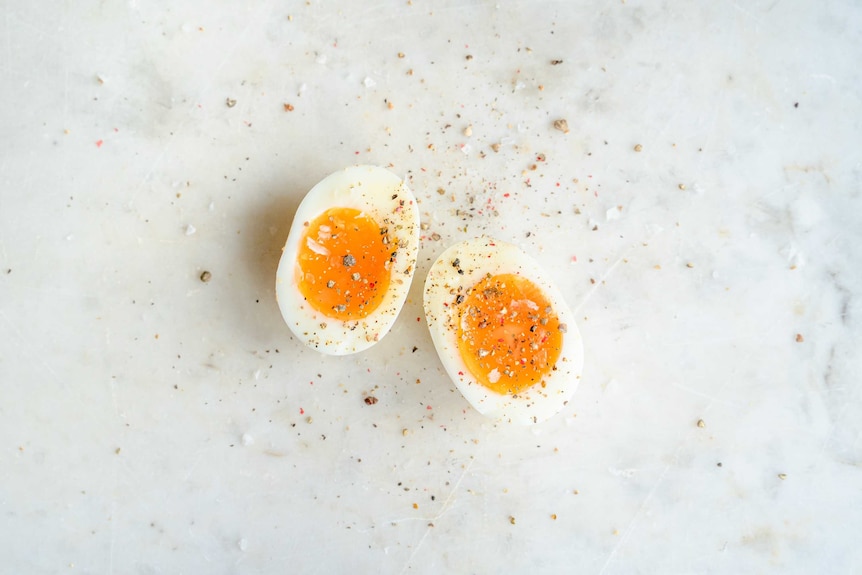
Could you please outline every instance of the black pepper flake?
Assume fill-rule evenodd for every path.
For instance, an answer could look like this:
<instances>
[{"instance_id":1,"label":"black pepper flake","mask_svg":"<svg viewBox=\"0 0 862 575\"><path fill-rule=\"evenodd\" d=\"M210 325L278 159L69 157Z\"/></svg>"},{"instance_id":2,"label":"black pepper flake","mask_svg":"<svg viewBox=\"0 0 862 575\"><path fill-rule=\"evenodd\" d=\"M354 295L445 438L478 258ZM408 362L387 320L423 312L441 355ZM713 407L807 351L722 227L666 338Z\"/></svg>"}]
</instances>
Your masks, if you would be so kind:
<instances>
[{"instance_id":1,"label":"black pepper flake","mask_svg":"<svg viewBox=\"0 0 862 575\"><path fill-rule=\"evenodd\" d=\"M460 265L460 260L461 259L457 258L456 259L452 261L451 265L454 267L459 267Z\"/></svg>"},{"instance_id":2,"label":"black pepper flake","mask_svg":"<svg viewBox=\"0 0 862 575\"><path fill-rule=\"evenodd\" d=\"M456 304L461 304L465 300L465 296L463 295L458 295L456 298Z\"/></svg>"},{"instance_id":3,"label":"black pepper flake","mask_svg":"<svg viewBox=\"0 0 862 575\"><path fill-rule=\"evenodd\" d=\"M356 264L356 259L352 254L348 254L344 256L343 255L342 262L345 267L351 267Z\"/></svg>"},{"instance_id":4,"label":"black pepper flake","mask_svg":"<svg viewBox=\"0 0 862 575\"><path fill-rule=\"evenodd\" d=\"M563 60L561 59L554 59L550 61L551 65L558 65L563 63Z\"/></svg>"},{"instance_id":5,"label":"black pepper flake","mask_svg":"<svg viewBox=\"0 0 862 575\"><path fill-rule=\"evenodd\" d=\"M210 280L212 276L211 272L207 271L203 271L200 276L200 280L205 283L210 281Z\"/></svg>"}]
</instances>

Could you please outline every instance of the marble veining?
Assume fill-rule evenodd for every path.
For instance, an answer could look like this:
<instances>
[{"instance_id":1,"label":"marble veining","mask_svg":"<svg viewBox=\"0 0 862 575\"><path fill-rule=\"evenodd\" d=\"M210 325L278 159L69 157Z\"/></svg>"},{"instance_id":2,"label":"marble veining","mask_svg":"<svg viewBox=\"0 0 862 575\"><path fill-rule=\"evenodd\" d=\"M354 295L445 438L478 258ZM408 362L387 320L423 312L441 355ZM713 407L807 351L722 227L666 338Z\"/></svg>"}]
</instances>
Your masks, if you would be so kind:
<instances>
[{"instance_id":1,"label":"marble veining","mask_svg":"<svg viewBox=\"0 0 862 575\"><path fill-rule=\"evenodd\" d=\"M862 251L862 71L862 8L853 2L497 2L132 2L4 3L0 25L0 483L0 571L12 573L681 573L856 573L862 571L862 422L860 298ZM540 263L574 310L586 351L583 376L573 401L554 419L534 427L495 426L471 409L441 368L423 317L421 287L431 262L451 243L485 233L516 244ZM391 334L356 356L324 357L293 339L274 302L275 269L294 213L305 192L329 172L357 163L383 165L405 178L418 199L423 229L415 280Z\"/></svg>"}]
</instances>

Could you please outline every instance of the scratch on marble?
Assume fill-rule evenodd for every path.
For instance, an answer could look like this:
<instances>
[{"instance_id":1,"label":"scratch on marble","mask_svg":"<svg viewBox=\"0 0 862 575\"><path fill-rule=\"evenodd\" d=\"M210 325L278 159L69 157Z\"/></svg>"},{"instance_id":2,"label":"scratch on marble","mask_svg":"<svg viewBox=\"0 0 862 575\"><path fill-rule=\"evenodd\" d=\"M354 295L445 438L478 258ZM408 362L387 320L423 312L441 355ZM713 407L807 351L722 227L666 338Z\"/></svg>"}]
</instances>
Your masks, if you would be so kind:
<instances>
[{"instance_id":1,"label":"scratch on marble","mask_svg":"<svg viewBox=\"0 0 862 575\"><path fill-rule=\"evenodd\" d=\"M605 282L611 275L620 263L628 259L633 251L632 248L620 256L595 283L585 295L579 304L574 307L572 311L577 315L594 294ZM659 229L652 234L644 243L650 243L663 231Z\"/></svg>"},{"instance_id":2,"label":"scratch on marble","mask_svg":"<svg viewBox=\"0 0 862 575\"><path fill-rule=\"evenodd\" d=\"M731 407L739 407L741 404L721 399L689 388L674 382L670 382L674 387L686 392L709 400L712 402ZM712 405L710 404L707 409Z\"/></svg>"},{"instance_id":3,"label":"scratch on marble","mask_svg":"<svg viewBox=\"0 0 862 575\"><path fill-rule=\"evenodd\" d=\"M574 307L573 311L575 314L579 313L580 309L588 302L600 286L604 284L606 279L612 274L615 269L627 256L624 255L619 257L591 288L586 294L578 305Z\"/></svg>"},{"instance_id":4,"label":"scratch on marble","mask_svg":"<svg viewBox=\"0 0 862 575\"><path fill-rule=\"evenodd\" d=\"M716 131L717 119L719 111L724 103L726 95L726 90L721 90L718 97L712 108L710 124L705 138L702 147L703 150L709 150ZM698 161L695 171L698 175L702 173L702 166L705 158L705 154L699 154Z\"/></svg>"},{"instance_id":5,"label":"scratch on marble","mask_svg":"<svg viewBox=\"0 0 862 575\"><path fill-rule=\"evenodd\" d=\"M111 507L111 514L109 518L110 522L110 535L109 556L108 575L113 573L115 547L116 535L116 500L115 496L112 496ZM116 470L117 465L115 461L114 466L114 492L116 492L118 482L117 469Z\"/></svg>"},{"instance_id":6,"label":"scratch on marble","mask_svg":"<svg viewBox=\"0 0 862 575\"><path fill-rule=\"evenodd\" d=\"M40 365L51 375L53 380L58 383L62 382L56 371L50 366L46 360L42 359L37 360L14 342L22 342L29 343L26 337L1 309L0 311L0 319L9 326L10 330L14 332L15 338L10 338L18 350L29 359L33 364Z\"/></svg>"},{"instance_id":7,"label":"scratch on marble","mask_svg":"<svg viewBox=\"0 0 862 575\"><path fill-rule=\"evenodd\" d=\"M246 38L252 28L264 21L271 12L271 6L272 2L268 2L259 12L245 27L239 34L234 42L225 52L223 57L214 68L209 77L209 81L202 87L196 100L189 108L187 116L172 132L176 134L191 122L191 114L204 94L208 92L214 84L216 75L234 55L241 44ZM128 203L130 207L134 205L136 199L145 184L160 165L165 157L171 144L176 139L172 138L160 151L136 187Z\"/></svg>"},{"instance_id":8,"label":"scratch on marble","mask_svg":"<svg viewBox=\"0 0 862 575\"><path fill-rule=\"evenodd\" d=\"M647 495L646 495L638 509L624 530L623 534L619 541L611 551L606 561L599 572L599 575L602 575L612 563L618 551L627 541L631 535L637 520L642 514L653 497L659 486L664 480L669 470L677 461L679 452L684 442L680 442L675 452L672 462L667 464Z\"/></svg>"},{"instance_id":9,"label":"scratch on marble","mask_svg":"<svg viewBox=\"0 0 862 575\"><path fill-rule=\"evenodd\" d=\"M432 523L443 517L452 507L451 503L463 480L474 464L475 459L471 459L453 486L445 500L439 512L429 520ZM433 527L429 525L425 530L422 536L415 546L413 551L405 563L401 571L402 574L407 571L414 558L423 544Z\"/></svg>"},{"instance_id":10,"label":"scratch on marble","mask_svg":"<svg viewBox=\"0 0 862 575\"><path fill-rule=\"evenodd\" d=\"M7 5L5 12L5 47L6 57L5 61L8 66L12 65L11 31L10 18L10 11Z\"/></svg>"},{"instance_id":11,"label":"scratch on marble","mask_svg":"<svg viewBox=\"0 0 862 575\"><path fill-rule=\"evenodd\" d=\"M758 18L750 11L741 6L738 2L733 2L733 7L740 12L749 18L759 27L763 25L763 22Z\"/></svg>"}]
</instances>

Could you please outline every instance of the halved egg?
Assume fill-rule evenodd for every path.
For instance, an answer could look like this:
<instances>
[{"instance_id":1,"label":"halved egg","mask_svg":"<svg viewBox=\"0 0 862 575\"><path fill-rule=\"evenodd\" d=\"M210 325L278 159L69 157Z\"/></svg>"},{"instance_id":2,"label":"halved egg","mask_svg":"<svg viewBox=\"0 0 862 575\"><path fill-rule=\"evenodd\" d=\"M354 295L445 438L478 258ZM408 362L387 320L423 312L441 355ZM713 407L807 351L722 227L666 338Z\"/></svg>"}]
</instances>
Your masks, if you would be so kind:
<instances>
[{"instance_id":1,"label":"halved egg","mask_svg":"<svg viewBox=\"0 0 862 575\"><path fill-rule=\"evenodd\" d=\"M579 332L563 296L536 262L516 246L486 237L481 237L458 243L445 250L431 266L424 287L424 308L428 325L436 350L447 373L468 402L482 414L498 420L521 424L532 424L547 420L561 410L571 398L579 382L583 363L583 347Z\"/></svg>"},{"instance_id":2,"label":"halved egg","mask_svg":"<svg viewBox=\"0 0 862 575\"><path fill-rule=\"evenodd\" d=\"M388 170L373 166L362 165L348 168L329 175L310 190L297 209L277 270L276 295L282 316L296 337L311 347L329 355L343 355L361 351L373 345L389 331L405 301L415 268L419 242L419 219L417 201L403 180Z\"/></svg>"}]
</instances>

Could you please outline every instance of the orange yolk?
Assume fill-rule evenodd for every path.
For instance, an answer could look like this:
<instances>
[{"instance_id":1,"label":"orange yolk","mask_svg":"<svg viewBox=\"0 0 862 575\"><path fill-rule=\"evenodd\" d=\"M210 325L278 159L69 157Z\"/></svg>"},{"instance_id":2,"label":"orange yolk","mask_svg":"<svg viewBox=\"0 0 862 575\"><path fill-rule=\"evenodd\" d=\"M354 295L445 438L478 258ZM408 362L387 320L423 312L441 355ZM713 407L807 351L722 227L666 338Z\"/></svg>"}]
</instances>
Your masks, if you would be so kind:
<instances>
[{"instance_id":1,"label":"orange yolk","mask_svg":"<svg viewBox=\"0 0 862 575\"><path fill-rule=\"evenodd\" d=\"M328 317L341 320L360 319L366 317L379 306L389 286L391 262L395 251L390 241L387 229L381 227L371 218L358 210L350 208L331 208L306 225L306 229L301 241L298 256L297 281L300 292L314 309Z\"/></svg>"},{"instance_id":2,"label":"orange yolk","mask_svg":"<svg viewBox=\"0 0 862 575\"><path fill-rule=\"evenodd\" d=\"M469 370L482 385L500 394L516 394L539 382L552 371L561 352L563 335L567 326L560 323L548 300L540 288L528 279L511 274L487 275L464 295L455 299L460 308L460 320L458 328L458 344L460 354Z\"/></svg>"}]
</instances>

